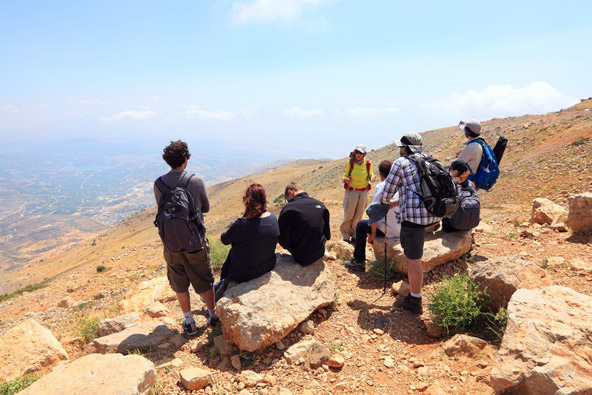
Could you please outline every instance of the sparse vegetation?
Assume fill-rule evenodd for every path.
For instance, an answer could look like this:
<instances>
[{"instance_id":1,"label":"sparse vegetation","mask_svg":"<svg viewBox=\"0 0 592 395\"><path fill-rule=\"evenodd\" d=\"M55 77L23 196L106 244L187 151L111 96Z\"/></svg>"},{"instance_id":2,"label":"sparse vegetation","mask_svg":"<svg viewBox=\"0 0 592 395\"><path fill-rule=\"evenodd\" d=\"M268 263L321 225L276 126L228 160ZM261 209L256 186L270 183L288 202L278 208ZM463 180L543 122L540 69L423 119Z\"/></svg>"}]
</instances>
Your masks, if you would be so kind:
<instances>
[{"instance_id":1,"label":"sparse vegetation","mask_svg":"<svg viewBox=\"0 0 592 395\"><path fill-rule=\"evenodd\" d=\"M243 367L247 367L251 365L255 362L256 356L254 353L244 351L239 354L239 358Z\"/></svg>"},{"instance_id":2,"label":"sparse vegetation","mask_svg":"<svg viewBox=\"0 0 592 395\"><path fill-rule=\"evenodd\" d=\"M39 376L35 375L25 375L14 380L10 382L6 382L0 383L0 395L11 395L16 394L21 391L28 387L40 378Z\"/></svg>"},{"instance_id":3,"label":"sparse vegetation","mask_svg":"<svg viewBox=\"0 0 592 395\"><path fill-rule=\"evenodd\" d=\"M510 240L512 239L516 239L517 237L517 233L513 232L510 233L502 236L500 236L504 239Z\"/></svg>"},{"instance_id":4,"label":"sparse vegetation","mask_svg":"<svg viewBox=\"0 0 592 395\"><path fill-rule=\"evenodd\" d=\"M80 337L82 342L86 344L92 342L97 336L98 324L101 318L97 317L90 318L85 316L81 316L78 320L75 325L74 332L75 336Z\"/></svg>"},{"instance_id":5,"label":"sparse vegetation","mask_svg":"<svg viewBox=\"0 0 592 395\"><path fill-rule=\"evenodd\" d=\"M126 350L123 355L138 355L143 357L154 362L154 357L152 353L152 349L153 348L149 347L145 349L136 349Z\"/></svg>"},{"instance_id":6,"label":"sparse vegetation","mask_svg":"<svg viewBox=\"0 0 592 395\"><path fill-rule=\"evenodd\" d=\"M164 392L165 390L166 384L161 378L157 376L153 385L149 392L149 395L160 395L166 393Z\"/></svg>"},{"instance_id":7,"label":"sparse vegetation","mask_svg":"<svg viewBox=\"0 0 592 395\"><path fill-rule=\"evenodd\" d=\"M395 271L392 262L387 260L386 264L382 261L376 261L372 262L368 272L369 276L376 280L384 280L385 272L385 266L386 266L386 276L387 280L395 278Z\"/></svg>"},{"instance_id":8,"label":"sparse vegetation","mask_svg":"<svg viewBox=\"0 0 592 395\"><path fill-rule=\"evenodd\" d=\"M101 264L96 267L96 271L99 273L105 272L106 271L110 269L104 265Z\"/></svg>"},{"instance_id":9,"label":"sparse vegetation","mask_svg":"<svg viewBox=\"0 0 592 395\"><path fill-rule=\"evenodd\" d=\"M335 342L331 341L328 346L329 350L332 352L337 352L342 351L342 347L340 343L339 342Z\"/></svg>"},{"instance_id":10,"label":"sparse vegetation","mask_svg":"<svg viewBox=\"0 0 592 395\"><path fill-rule=\"evenodd\" d=\"M548 267L548 258L543 258L541 262L540 267L543 269L548 269L549 265Z\"/></svg>"},{"instance_id":11,"label":"sparse vegetation","mask_svg":"<svg viewBox=\"0 0 592 395\"><path fill-rule=\"evenodd\" d=\"M216 238L209 241L210 249L210 256L213 269L220 269L225 261L229 252L231 245L226 246L218 239Z\"/></svg>"},{"instance_id":12,"label":"sparse vegetation","mask_svg":"<svg viewBox=\"0 0 592 395\"><path fill-rule=\"evenodd\" d=\"M591 141L591 139L587 137L580 139L571 143L570 146L574 147L578 147L585 144L589 144Z\"/></svg>"},{"instance_id":13,"label":"sparse vegetation","mask_svg":"<svg viewBox=\"0 0 592 395\"><path fill-rule=\"evenodd\" d=\"M6 294L0 295L0 302L2 302L11 299L24 293L25 292L33 292L33 291L47 287L48 286L46 284L38 283L35 284L29 285L22 288L9 294Z\"/></svg>"}]
</instances>

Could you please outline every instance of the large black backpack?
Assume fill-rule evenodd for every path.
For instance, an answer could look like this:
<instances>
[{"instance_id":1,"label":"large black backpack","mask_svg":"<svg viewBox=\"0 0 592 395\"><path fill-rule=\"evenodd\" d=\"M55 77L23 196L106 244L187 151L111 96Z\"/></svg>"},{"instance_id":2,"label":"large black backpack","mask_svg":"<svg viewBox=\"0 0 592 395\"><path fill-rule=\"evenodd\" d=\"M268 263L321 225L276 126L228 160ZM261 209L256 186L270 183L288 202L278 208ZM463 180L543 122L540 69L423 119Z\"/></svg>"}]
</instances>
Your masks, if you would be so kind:
<instances>
[{"instance_id":1,"label":"large black backpack","mask_svg":"<svg viewBox=\"0 0 592 395\"><path fill-rule=\"evenodd\" d=\"M172 252L194 252L200 250L205 236L205 227L202 222L199 213L192 196L187 189L188 184L193 175L184 173L176 187L172 188L165 184L160 176L156 181L155 184L162 193L158 205L158 209L154 223L158 228L159 234L166 249Z\"/></svg>"},{"instance_id":2,"label":"large black backpack","mask_svg":"<svg viewBox=\"0 0 592 395\"><path fill-rule=\"evenodd\" d=\"M413 191L420 199L429 213L437 217L443 218L448 217L455 213L460 203L460 200L457 194L456 185L446 169L438 160L428 155L421 155L418 157L409 156L408 158L416 163L421 179L421 188L420 193Z\"/></svg>"},{"instance_id":3,"label":"large black backpack","mask_svg":"<svg viewBox=\"0 0 592 395\"><path fill-rule=\"evenodd\" d=\"M473 187L469 185L465 186L458 185L457 191L460 198L460 204L457 211L451 216L442 221L443 228L445 231L468 230L475 228L480 223L480 202L478 194Z\"/></svg>"}]
</instances>

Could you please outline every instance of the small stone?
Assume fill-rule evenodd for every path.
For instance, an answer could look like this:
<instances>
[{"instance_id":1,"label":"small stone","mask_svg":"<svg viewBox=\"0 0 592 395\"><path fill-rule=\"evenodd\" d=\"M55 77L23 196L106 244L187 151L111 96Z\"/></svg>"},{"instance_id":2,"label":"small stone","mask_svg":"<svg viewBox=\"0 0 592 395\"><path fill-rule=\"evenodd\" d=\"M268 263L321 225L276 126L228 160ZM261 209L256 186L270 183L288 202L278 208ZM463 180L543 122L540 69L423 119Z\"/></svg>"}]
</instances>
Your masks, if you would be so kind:
<instances>
[{"instance_id":1,"label":"small stone","mask_svg":"<svg viewBox=\"0 0 592 395\"><path fill-rule=\"evenodd\" d=\"M206 343L200 340L191 346L191 352L196 353L200 351L205 347Z\"/></svg>"},{"instance_id":2,"label":"small stone","mask_svg":"<svg viewBox=\"0 0 592 395\"><path fill-rule=\"evenodd\" d=\"M330 358L327 364L329 367L337 369L341 369L344 365L345 360L343 356L339 354L333 354Z\"/></svg>"},{"instance_id":3,"label":"small stone","mask_svg":"<svg viewBox=\"0 0 592 395\"><path fill-rule=\"evenodd\" d=\"M384 360L384 364L387 368L391 368L394 367L394 363L393 359L389 356L387 356Z\"/></svg>"},{"instance_id":4,"label":"small stone","mask_svg":"<svg viewBox=\"0 0 592 395\"><path fill-rule=\"evenodd\" d=\"M239 355L234 355L230 357L231 364L234 369L238 371L240 371L242 367L242 366Z\"/></svg>"},{"instance_id":5,"label":"small stone","mask_svg":"<svg viewBox=\"0 0 592 395\"><path fill-rule=\"evenodd\" d=\"M376 335L381 336L385 333L382 329L375 328L373 331Z\"/></svg>"},{"instance_id":6,"label":"small stone","mask_svg":"<svg viewBox=\"0 0 592 395\"><path fill-rule=\"evenodd\" d=\"M276 342L276 348L281 351L282 349L283 351L286 347L282 340L280 340Z\"/></svg>"},{"instance_id":7,"label":"small stone","mask_svg":"<svg viewBox=\"0 0 592 395\"><path fill-rule=\"evenodd\" d=\"M312 320L308 320L301 323L299 328L302 333L305 334L314 334L314 323Z\"/></svg>"}]
</instances>

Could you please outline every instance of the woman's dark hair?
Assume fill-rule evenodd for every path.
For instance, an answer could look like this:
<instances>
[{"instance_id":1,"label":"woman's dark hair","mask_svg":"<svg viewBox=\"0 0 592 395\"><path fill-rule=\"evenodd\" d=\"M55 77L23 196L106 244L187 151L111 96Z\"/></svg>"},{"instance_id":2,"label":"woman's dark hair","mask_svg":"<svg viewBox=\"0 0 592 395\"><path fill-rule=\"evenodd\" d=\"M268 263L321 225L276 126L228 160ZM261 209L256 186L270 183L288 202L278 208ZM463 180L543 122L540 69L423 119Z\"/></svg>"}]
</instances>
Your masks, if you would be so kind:
<instances>
[{"instance_id":1,"label":"woman's dark hair","mask_svg":"<svg viewBox=\"0 0 592 395\"><path fill-rule=\"evenodd\" d=\"M247 189L244 196L243 200L245 207L245 211L244 216L249 219L253 219L258 217L266 211L266 193L264 187L260 184L251 184Z\"/></svg>"},{"instance_id":2,"label":"woman's dark hair","mask_svg":"<svg viewBox=\"0 0 592 395\"><path fill-rule=\"evenodd\" d=\"M180 140L175 141L171 141L169 145L163 149L163 154L162 156L166 163L172 168L176 168L182 165L185 161L185 159L189 159L191 156L190 152L189 152L187 143Z\"/></svg>"},{"instance_id":3,"label":"woman's dark hair","mask_svg":"<svg viewBox=\"0 0 592 395\"><path fill-rule=\"evenodd\" d=\"M388 160L383 160L379 165L379 173L385 178L389 175L391 167L392 167L392 162Z\"/></svg>"}]
</instances>

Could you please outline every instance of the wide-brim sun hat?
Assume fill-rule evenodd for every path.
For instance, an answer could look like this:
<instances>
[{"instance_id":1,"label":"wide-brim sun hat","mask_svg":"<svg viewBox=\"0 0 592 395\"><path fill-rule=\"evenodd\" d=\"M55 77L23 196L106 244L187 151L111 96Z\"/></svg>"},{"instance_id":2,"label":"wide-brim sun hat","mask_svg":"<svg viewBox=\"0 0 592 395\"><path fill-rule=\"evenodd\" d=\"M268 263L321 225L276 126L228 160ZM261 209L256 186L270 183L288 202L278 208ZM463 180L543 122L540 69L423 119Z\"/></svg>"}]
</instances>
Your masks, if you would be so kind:
<instances>
[{"instance_id":1,"label":"wide-brim sun hat","mask_svg":"<svg viewBox=\"0 0 592 395\"><path fill-rule=\"evenodd\" d=\"M412 132L408 132L410 133L405 133L401 139L393 142L399 147L407 147L413 153L422 152L422 137L418 133Z\"/></svg>"},{"instance_id":2,"label":"wide-brim sun hat","mask_svg":"<svg viewBox=\"0 0 592 395\"><path fill-rule=\"evenodd\" d=\"M359 152L365 155L367 152L366 147L363 145L357 145L355 149L354 148L354 152Z\"/></svg>"},{"instance_id":3,"label":"wide-brim sun hat","mask_svg":"<svg viewBox=\"0 0 592 395\"><path fill-rule=\"evenodd\" d=\"M384 218L387 214L389 209L389 204L384 203L380 202L373 202L367 208L366 212L369 218L369 226L379 221Z\"/></svg>"}]
</instances>

